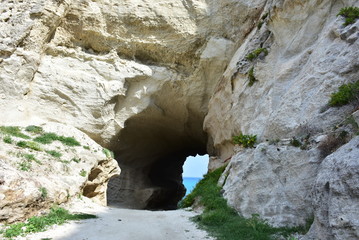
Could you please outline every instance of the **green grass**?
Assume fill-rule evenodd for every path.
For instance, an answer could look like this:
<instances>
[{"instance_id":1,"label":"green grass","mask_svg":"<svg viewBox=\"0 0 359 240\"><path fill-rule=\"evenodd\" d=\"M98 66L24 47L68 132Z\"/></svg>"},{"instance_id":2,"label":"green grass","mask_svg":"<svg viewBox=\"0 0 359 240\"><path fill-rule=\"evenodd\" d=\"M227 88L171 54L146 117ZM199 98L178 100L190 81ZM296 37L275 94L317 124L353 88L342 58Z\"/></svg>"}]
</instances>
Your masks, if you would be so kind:
<instances>
[{"instance_id":1,"label":"green grass","mask_svg":"<svg viewBox=\"0 0 359 240\"><path fill-rule=\"evenodd\" d=\"M43 133L43 128L38 126L32 125L28 126L25 128L25 131L30 132L37 134L39 134Z\"/></svg>"},{"instance_id":2,"label":"green grass","mask_svg":"<svg viewBox=\"0 0 359 240\"><path fill-rule=\"evenodd\" d=\"M217 184L219 178L224 170L224 166L210 173L206 174L202 180L196 185L195 189L180 202L180 207L189 207L194 203L195 199L199 199L199 203L204 206L204 212L200 215L194 218L193 220L198 223L200 227L206 230L211 234L221 240L269 240L274 239L274 235L281 235L287 238L292 234L296 232L305 233L310 227L311 223L307 223L310 226L290 228L276 228L272 227L265 221L261 219L258 214L253 214L251 218L246 219L238 215L235 210L228 206L226 200L222 197L221 188Z\"/></svg>"},{"instance_id":3,"label":"green grass","mask_svg":"<svg viewBox=\"0 0 359 240\"><path fill-rule=\"evenodd\" d=\"M89 150L90 150L90 147L88 146L83 146L84 149Z\"/></svg>"},{"instance_id":4,"label":"green grass","mask_svg":"<svg viewBox=\"0 0 359 240\"><path fill-rule=\"evenodd\" d=\"M5 136L3 139L3 140L5 143L12 144L13 143L13 139L9 136Z\"/></svg>"},{"instance_id":5,"label":"green grass","mask_svg":"<svg viewBox=\"0 0 359 240\"><path fill-rule=\"evenodd\" d=\"M25 139L32 139L27 135L22 133L20 127L14 126L0 126L0 132L4 134Z\"/></svg>"},{"instance_id":6,"label":"green grass","mask_svg":"<svg viewBox=\"0 0 359 240\"><path fill-rule=\"evenodd\" d=\"M342 8L338 14L339 17L339 15L345 17L345 21L343 25L346 26L351 24L355 22L359 17L359 8L357 7L344 7L346 8Z\"/></svg>"},{"instance_id":7,"label":"green grass","mask_svg":"<svg viewBox=\"0 0 359 240\"><path fill-rule=\"evenodd\" d=\"M256 135L245 135L241 133L241 134L237 136L233 136L232 139L234 144L237 144L242 146L246 148L253 148L255 143L256 143L257 137Z\"/></svg>"},{"instance_id":8,"label":"green grass","mask_svg":"<svg viewBox=\"0 0 359 240\"><path fill-rule=\"evenodd\" d=\"M16 145L23 148L27 148L37 151L42 151L42 150L41 146L37 143L32 141L19 141Z\"/></svg>"},{"instance_id":9,"label":"green grass","mask_svg":"<svg viewBox=\"0 0 359 240\"><path fill-rule=\"evenodd\" d=\"M33 161L41 165L42 164L40 160L36 159L36 157L32 154L22 154L23 157L29 161Z\"/></svg>"},{"instance_id":10,"label":"green grass","mask_svg":"<svg viewBox=\"0 0 359 240\"><path fill-rule=\"evenodd\" d=\"M77 163L79 163L81 160L81 158L72 158L71 161L73 161Z\"/></svg>"},{"instance_id":11,"label":"green grass","mask_svg":"<svg viewBox=\"0 0 359 240\"><path fill-rule=\"evenodd\" d=\"M59 141L63 143L64 145L69 146L80 146L80 144L77 140L72 137L70 137L58 136L57 134L53 133L45 133L40 136L35 138L34 141L44 144L50 144L55 141Z\"/></svg>"},{"instance_id":12,"label":"green grass","mask_svg":"<svg viewBox=\"0 0 359 240\"><path fill-rule=\"evenodd\" d=\"M31 166L31 162L27 161L23 161L19 163L19 170L24 171L28 171L30 170L32 165Z\"/></svg>"},{"instance_id":13,"label":"green grass","mask_svg":"<svg viewBox=\"0 0 359 240\"><path fill-rule=\"evenodd\" d=\"M40 194L41 192L41 197L42 199L46 199L48 195L47 189L44 187L40 187L39 190Z\"/></svg>"},{"instance_id":14,"label":"green grass","mask_svg":"<svg viewBox=\"0 0 359 240\"><path fill-rule=\"evenodd\" d=\"M61 153L54 150L48 150L45 152L52 156L58 158L59 158L63 155Z\"/></svg>"},{"instance_id":15,"label":"green grass","mask_svg":"<svg viewBox=\"0 0 359 240\"><path fill-rule=\"evenodd\" d=\"M332 94L329 102L329 106L334 107L339 107L348 104L353 101L357 100L358 102L359 98L359 81L357 81L353 83L344 84L340 86L337 92Z\"/></svg>"},{"instance_id":16,"label":"green grass","mask_svg":"<svg viewBox=\"0 0 359 240\"><path fill-rule=\"evenodd\" d=\"M95 215L79 213L81 214L71 214L66 210L62 208L57 207L53 207L48 215L39 217L33 217L29 218L26 222L13 224L7 227L3 234L4 237L9 238L13 238L19 236L23 236L29 233L39 232L44 231L50 226L56 224L60 225L70 220L81 220L85 219L96 218Z\"/></svg>"},{"instance_id":17,"label":"green grass","mask_svg":"<svg viewBox=\"0 0 359 240\"><path fill-rule=\"evenodd\" d=\"M114 153L111 151L105 148L102 149L104 150L102 150L104 154L105 154L107 158L114 158Z\"/></svg>"},{"instance_id":18,"label":"green grass","mask_svg":"<svg viewBox=\"0 0 359 240\"><path fill-rule=\"evenodd\" d=\"M249 84L247 85L252 86L253 86L253 85L257 80L254 75L254 67L251 67L248 72L248 76Z\"/></svg>"},{"instance_id":19,"label":"green grass","mask_svg":"<svg viewBox=\"0 0 359 240\"><path fill-rule=\"evenodd\" d=\"M79 174L80 176L85 177L86 177L87 173L84 169L82 169Z\"/></svg>"},{"instance_id":20,"label":"green grass","mask_svg":"<svg viewBox=\"0 0 359 240\"><path fill-rule=\"evenodd\" d=\"M250 53L246 56L246 59L252 61L258 57L261 53L264 53L264 56L267 56L268 54L268 50L265 48L259 48L255 50Z\"/></svg>"}]
</instances>

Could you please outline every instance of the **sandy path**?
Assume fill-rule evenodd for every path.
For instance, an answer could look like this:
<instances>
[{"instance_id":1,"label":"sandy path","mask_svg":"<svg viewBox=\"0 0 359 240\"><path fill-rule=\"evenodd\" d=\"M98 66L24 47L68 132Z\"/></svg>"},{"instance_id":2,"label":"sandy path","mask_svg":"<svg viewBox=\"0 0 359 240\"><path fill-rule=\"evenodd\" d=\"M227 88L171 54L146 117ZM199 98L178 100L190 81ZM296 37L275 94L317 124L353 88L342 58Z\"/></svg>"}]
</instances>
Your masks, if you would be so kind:
<instances>
[{"instance_id":1,"label":"sandy path","mask_svg":"<svg viewBox=\"0 0 359 240\"><path fill-rule=\"evenodd\" d=\"M204 231L197 229L196 225L188 219L197 214L193 212L184 210L166 211L154 211L136 210L115 208L96 206L85 206L71 206L72 210L81 210L78 212L83 212L95 214L99 218L79 221L73 221L60 226L55 226L44 232L30 235L16 239L36 240L40 240L44 238L49 238L53 240L188 240L186 239L197 240L211 239Z\"/></svg>"}]
</instances>

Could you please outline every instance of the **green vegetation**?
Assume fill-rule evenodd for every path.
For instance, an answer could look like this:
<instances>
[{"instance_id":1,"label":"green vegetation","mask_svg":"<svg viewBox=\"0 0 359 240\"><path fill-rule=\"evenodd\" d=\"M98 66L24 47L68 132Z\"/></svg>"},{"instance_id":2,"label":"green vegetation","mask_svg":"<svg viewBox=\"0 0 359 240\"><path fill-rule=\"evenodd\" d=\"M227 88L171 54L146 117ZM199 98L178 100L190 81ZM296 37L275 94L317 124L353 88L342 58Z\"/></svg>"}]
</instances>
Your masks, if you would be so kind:
<instances>
[{"instance_id":1,"label":"green vegetation","mask_svg":"<svg viewBox=\"0 0 359 240\"><path fill-rule=\"evenodd\" d=\"M19 236L24 236L25 234L44 231L50 226L56 224L60 225L70 220L80 220L92 218L96 218L96 215L86 214L71 214L66 210L62 208L57 207L53 207L48 215L39 217L33 217L29 218L26 222L13 224L7 227L2 235L7 238L13 238Z\"/></svg>"},{"instance_id":2,"label":"green vegetation","mask_svg":"<svg viewBox=\"0 0 359 240\"><path fill-rule=\"evenodd\" d=\"M90 147L88 146L83 146L84 149L89 150L90 150Z\"/></svg>"},{"instance_id":3,"label":"green vegetation","mask_svg":"<svg viewBox=\"0 0 359 240\"><path fill-rule=\"evenodd\" d=\"M54 141L59 141L68 146L80 146L80 143L72 137L69 137L59 136L54 133L45 133L40 136L35 138L34 141L44 144L50 144Z\"/></svg>"},{"instance_id":4,"label":"green vegetation","mask_svg":"<svg viewBox=\"0 0 359 240\"><path fill-rule=\"evenodd\" d=\"M205 207L204 212L200 215L194 218L193 220L198 223L201 228L205 229L220 240L246 240L250 239L257 240L267 240L274 239L274 236L280 239L280 236L287 238L292 234L296 232L305 233L309 228L312 220L310 219L305 227L285 228L273 228L265 221L259 218L259 215L253 214L251 218L246 219L238 215L235 210L228 206L225 199L221 196L221 188L217 184L219 178L224 170L224 166L210 173L206 174L202 180L197 184L194 190L181 201L180 206L183 207L189 207L194 203L195 199L199 199L199 203Z\"/></svg>"},{"instance_id":5,"label":"green vegetation","mask_svg":"<svg viewBox=\"0 0 359 240\"><path fill-rule=\"evenodd\" d=\"M27 148L37 151L42 151L42 150L41 146L37 143L32 141L19 141L16 145L23 148Z\"/></svg>"},{"instance_id":6,"label":"green vegetation","mask_svg":"<svg viewBox=\"0 0 359 240\"><path fill-rule=\"evenodd\" d=\"M72 158L71 161L73 161L77 163L78 163L82 160L79 158Z\"/></svg>"},{"instance_id":7,"label":"green vegetation","mask_svg":"<svg viewBox=\"0 0 359 240\"><path fill-rule=\"evenodd\" d=\"M246 56L246 59L252 61L258 57L261 53L264 53L264 56L267 56L268 54L268 50L265 48L259 48L255 50L250 53Z\"/></svg>"},{"instance_id":8,"label":"green vegetation","mask_svg":"<svg viewBox=\"0 0 359 240\"><path fill-rule=\"evenodd\" d=\"M257 80L254 75L254 67L251 67L249 71L248 70L248 74L249 86L253 86L253 85Z\"/></svg>"},{"instance_id":9,"label":"green vegetation","mask_svg":"<svg viewBox=\"0 0 359 240\"><path fill-rule=\"evenodd\" d=\"M291 145L295 147L301 147L302 145L302 144L297 138L293 137L290 141L290 145Z\"/></svg>"},{"instance_id":10,"label":"green vegetation","mask_svg":"<svg viewBox=\"0 0 359 240\"><path fill-rule=\"evenodd\" d=\"M48 150L45 152L52 156L58 158L59 158L63 155L61 153L54 150Z\"/></svg>"},{"instance_id":11,"label":"green vegetation","mask_svg":"<svg viewBox=\"0 0 359 240\"><path fill-rule=\"evenodd\" d=\"M341 9L337 16L340 16L338 15L345 17L345 21L343 25L346 26L351 24L355 22L359 17L359 8L357 7L346 7Z\"/></svg>"},{"instance_id":12,"label":"green vegetation","mask_svg":"<svg viewBox=\"0 0 359 240\"><path fill-rule=\"evenodd\" d=\"M256 135L245 135L241 133L241 134L237 136L233 136L233 138L232 139L234 144L237 144L242 146L246 148L253 148L255 143L256 143L257 137Z\"/></svg>"},{"instance_id":13,"label":"green vegetation","mask_svg":"<svg viewBox=\"0 0 359 240\"><path fill-rule=\"evenodd\" d=\"M340 86L338 92L332 94L329 102L329 106L333 107L337 107L345 105L356 100L358 101L359 99L359 81L357 81L353 83L344 84Z\"/></svg>"},{"instance_id":14,"label":"green vegetation","mask_svg":"<svg viewBox=\"0 0 359 240\"><path fill-rule=\"evenodd\" d=\"M111 151L105 148L102 149L104 150L102 150L104 154L105 154L107 158L114 158L114 153Z\"/></svg>"},{"instance_id":15,"label":"green vegetation","mask_svg":"<svg viewBox=\"0 0 359 240\"><path fill-rule=\"evenodd\" d=\"M43 133L43 131L42 127L37 126L33 125L29 125L31 126L27 126L25 129L25 131L30 132L37 134L39 134Z\"/></svg>"},{"instance_id":16,"label":"green vegetation","mask_svg":"<svg viewBox=\"0 0 359 240\"><path fill-rule=\"evenodd\" d=\"M23 161L19 163L19 170L25 171L29 171L30 170L32 165L31 166L31 162L27 161Z\"/></svg>"},{"instance_id":17,"label":"green vegetation","mask_svg":"<svg viewBox=\"0 0 359 240\"><path fill-rule=\"evenodd\" d=\"M42 199L46 199L48 195L47 189L44 187L40 187L39 190L40 194L41 192L41 197Z\"/></svg>"},{"instance_id":18,"label":"green vegetation","mask_svg":"<svg viewBox=\"0 0 359 240\"><path fill-rule=\"evenodd\" d=\"M87 173L83 168L80 172L80 176L85 177L86 177Z\"/></svg>"},{"instance_id":19,"label":"green vegetation","mask_svg":"<svg viewBox=\"0 0 359 240\"><path fill-rule=\"evenodd\" d=\"M33 161L39 164L42 164L40 160L39 162L38 158L37 160L33 154L22 154L22 158L23 157L29 161Z\"/></svg>"},{"instance_id":20,"label":"green vegetation","mask_svg":"<svg viewBox=\"0 0 359 240\"><path fill-rule=\"evenodd\" d=\"M11 137L9 136L5 136L3 139L4 142L10 144L12 144L13 141Z\"/></svg>"},{"instance_id":21,"label":"green vegetation","mask_svg":"<svg viewBox=\"0 0 359 240\"><path fill-rule=\"evenodd\" d=\"M0 126L0 132L4 134L10 135L12 136L21 138L26 139L30 139L30 137L22 133L20 128L16 126Z\"/></svg>"}]
</instances>

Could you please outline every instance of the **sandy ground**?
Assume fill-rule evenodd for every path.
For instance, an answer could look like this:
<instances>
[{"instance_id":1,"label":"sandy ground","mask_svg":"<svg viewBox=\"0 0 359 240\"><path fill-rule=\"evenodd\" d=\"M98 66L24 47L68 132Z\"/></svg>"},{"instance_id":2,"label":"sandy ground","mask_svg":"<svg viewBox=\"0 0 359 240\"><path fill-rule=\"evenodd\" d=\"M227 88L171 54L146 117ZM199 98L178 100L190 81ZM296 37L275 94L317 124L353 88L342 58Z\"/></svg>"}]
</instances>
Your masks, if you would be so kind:
<instances>
[{"instance_id":1,"label":"sandy ground","mask_svg":"<svg viewBox=\"0 0 359 240\"><path fill-rule=\"evenodd\" d=\"M62 240L189 240L213 240L213 238L209 237L206 232L198 229L194 223L188 219L199 213L186 210L162 211L151 211L124 209L113 207L104 207L84 201L78 201L65 207L71 211L95 214L99 218L79 221L74 221L58 226L54 226L50 228L45 232L28 235L24 237L15 238L18 240L39 240L43 239Z\"/></svg>"}]
</instances>

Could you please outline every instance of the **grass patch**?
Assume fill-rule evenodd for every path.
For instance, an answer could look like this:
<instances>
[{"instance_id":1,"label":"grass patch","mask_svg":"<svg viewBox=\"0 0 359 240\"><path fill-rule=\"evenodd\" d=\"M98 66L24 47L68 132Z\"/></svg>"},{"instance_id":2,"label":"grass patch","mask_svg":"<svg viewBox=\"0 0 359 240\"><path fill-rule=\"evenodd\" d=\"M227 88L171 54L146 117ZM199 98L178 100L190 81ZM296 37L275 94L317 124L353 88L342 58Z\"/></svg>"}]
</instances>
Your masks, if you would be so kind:
<instances>
[{"instance_id":1,"label":"grass patch","mask_svg":"<svg viewBox=\"0 0 359 240\"><path fill-rule=\"evenodd\" d=\"M341 16L345 17L345 21L343 25L346 26L351 24L355 22L359 17L359 8L357 7L346 7L341 9L337 16Z\"/></svg>"},{"instance_id":2,"label":"grass patch","mask_svg":"<svg viewBox=\"0 0 359 240\"><path fill-rule=\"evenodd\" d=\"M302 145L301 141L294 137L290 140L290 145L296 147L301 147Z\"/></svg>"},{"instance_id":3,"label":"grass patch","mask_svg":"<svg viewBox=\"0 0 359 240\"><path fill-rule=\"evenodd\" d=\"M0 132L4 134L25 139L32 139L27 135L22 133L20 127L14 126L0 126Z\"/></svg>"},{"instance_id":4,"label":"grass patch","mask_svg":"<svg viewBox=\"0 0 359 240\"><path fill-rule=\"evenodd\" d=\"M81 214L71 214L66 210L62 208L57 207L53 207L48 215L39 217L33 217L29 218L26 222L13 224L7 227L2 235L7 238L13 238L19 236L23 236L29 233L33 233L38 232L45 231L49 226L57 224L60 225L70 220L81 220L85 219L96 218L95 215L79 213Z\"/></svg>"},{"instance_id":5,"label":"grass patch","mask_svg":"<svg viewBox=\"0 0 359 240\"><path fill-rule=\"evenodd\" d=\"M28 171L30 170L32 165L31 166L31 162L27 161L23 161L19 163L19 170L24 171Z\"/></svg>"},{"instance_id":6,"label":"grass patch","mask_svg":"<svg viewBox=\"0 0 359 240\"><path fill-rule=\"evenodd\" d=\"M259 48L255 50L250 53L246 56L246 59L252 61L257 58L258 58L261 53L263 53L265 57L266 56L268 55L268 50L265 48Z\"/></svg>"},{"instance_id":7,"label":"grass patch","mask_svg":"<svg viewBox=\"0 0 359 240\"><path fill-rule=\"evenodd\" d=\"M27 148L37 151L42 151L42 150L41 146L37 143L32 141L19 141L16 145L23 148Z\"/></svg>"},{"instance_id":8,"label":"grass patch","mask_svg":"<svg viewBox=\"0 0 359 240\"><path fill-rule=\"evenodd\" d=\"M55 141L59 141L63 143L64 145L69 146L80 146L80 144L77 140L72 137L70 137L58 136L57 134L53 133L45 133L40 136L35 138L34 141L44 144L50 144Z\"/></svg>"},{"instance_id":9,"label":"grass patch","mask_svg":"<svg viewBox=\"0 0 359 240\"><path fill-rule=\"evenodd\" d=\"M46 199L48 195L47 189L44 187L40 187L39 190L40 194L41 192L41 197L42 199Z\"/></svg>"},{"instance_id":10,"label":"grass patch","mask_svg":"<svg viewBox=\"0 0 359 240\"><path fill-rule=\"evenodd\" d=\"M32 154L22 154L23 157L29 161L33 161L41 165L42 164L40 160L36 159L36 157Z\"/></svg>"},{"instance_id":11,"label":"grass patch","mask_svg":"<svg viewBox=\"0 0 359 240\"><path fill-rule=\"evenodd\" d=\"M84 169L82 169L79 174L80 176L85 177L86 177L87 173Z\"/></svg>"},{"instance_id":12,"label":"grass patch","mask_svg":"<svg viewBox=\"0 0 359 240\"><path fill-rule=\"evenodd\" d=\"M43 133L43 128L38 126L32 125L28 126L25 128L25 131L37 134L39 134Z\"/></svg>"},{"instance_id":13,"label":"grass patch","mask_svg":"<svg viewBox=\"0 0 359 240\"><path fill-rule=\"evenodd\" d=\"M45 152L52 156L58 158L59 158L63 155L61 153L54 150L48 150Z\"/></svg>"},{"instance_id":14,"label":"grass patch","mask_svg":"<svg viewBox=\"0 0 359 240\"><path fill-rule=\"evenodd\" d=\"M254 67L251 67L249 71L248 72L248 76L249 86L253 86L253 85L257 80L254 75Z\"/></svg>"},{"instance_id":15,"label":"grass patch","mask_svg":"<svg viewBox=\"0 0 359 240\"><path fill-rule=\"evenodd\" d=\"M257 137L256 135L245 135L241 133L241 134L237 136L233 136L232 139L234 144L237 144L242 146L246 148L253 148L255 143L256 143Z\"/></svg>"},{"instance_id":16,"label":"grass patch","mask_svg":"<svg viewBox=\"0 0 359 240\"><path fill-rule=\"evenodd\" d=\"M334 107L339 107L350 103L351 102L356 101L354 100L359 101L359 81L357 81L353 83L344 84L340 86L337 92L332 94L329 102L329 106Z\"/></svg>"},{"instance_id":17,"label":"grass patch","mask_svg":"<svg viewBox=\"0 0 359 240\"><path fill-rule=\"evenodd\" d=\"M77 163L79 163L81 160L81 158L72 158L71 161L73 161Z\"/></svg>"},{"instance_id":18,"label":"grass patch","mask_svg":"<svg viewBox=\"0 0 359 240\"><path fill-rule=\"evenodd\" d=\"M90 150L90 147L88 146L83 146L84 149L89 150Z\"/></svg>"},{"instance_id":19,"label":"grass patch","mask_svg":"<svg viewBox=\"0 0 359 240\"><path fill-rule=\"evenodd\" d=\"M111 151L105 148L102 149L104 150L102 150L104 154L105 154L107 158L114 158L114 153Z\"/></svg>"},{"instance_id":20,"label":"grass patch","mask_svg":"<svg viewBox=\"0 0 359 240\"><path fill-rule=\"evenodd\" d=\"M290 228L276 228L272 227L265 221L259 218L259 215L253 214L251 218L246 219L238 215L235 210L228 206L226 200L222 197L221 188L217 184L219 178L223 172L225 167L222 167L210 173L206 174L202 180L196 185L195 189L180 202L180 207L189 207L194 203L195 199L199 199L199 203L205 207L204 212L200 215L194 218L193 220L198 223L201 228L205 229L220 240L246 240L250 239L257 240L269 240L274 238L274 235L279 237L280 236L287 237L296 232L305 233L310 228L311 222L309 226Z\"/></svg>"},{"instance_id":21,"label":"grass patch","mask_svg":"<svg viewBox=\"0 0 359 240\"><path fill-rule=\"evenodd\" d=\"M13 139L9 136L5 136L3 139L3 142L10 144L12 144L13 143Z\"/></svg>"}]
</instances>

